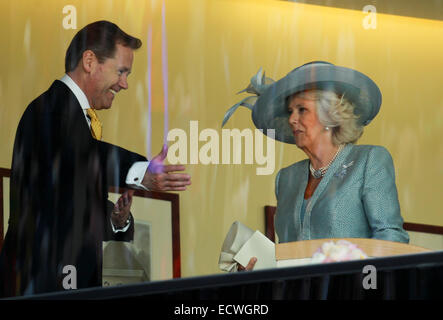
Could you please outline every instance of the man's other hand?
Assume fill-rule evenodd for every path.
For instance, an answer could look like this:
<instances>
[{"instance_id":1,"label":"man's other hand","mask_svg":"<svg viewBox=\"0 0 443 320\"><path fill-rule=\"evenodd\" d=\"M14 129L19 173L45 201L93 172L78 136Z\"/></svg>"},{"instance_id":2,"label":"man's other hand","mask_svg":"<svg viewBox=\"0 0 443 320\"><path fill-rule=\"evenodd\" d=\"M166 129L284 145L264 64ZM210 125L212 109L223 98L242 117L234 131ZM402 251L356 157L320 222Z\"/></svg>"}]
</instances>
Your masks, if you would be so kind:
<instances>
[{"instance_id":1,"label":"man's other hand","mask_svg":"<svg viewBox=\"0 0 443 320\"><path fill-rule=\"evenodd\" d=\"M134 190L129 190L125 192L122 195L115 204L112 213L111 217L113 225L119 228L123 228L126 224L130 214L130 210L132 202L132 197L134 193Z\"/></svg>"}]
</instances>

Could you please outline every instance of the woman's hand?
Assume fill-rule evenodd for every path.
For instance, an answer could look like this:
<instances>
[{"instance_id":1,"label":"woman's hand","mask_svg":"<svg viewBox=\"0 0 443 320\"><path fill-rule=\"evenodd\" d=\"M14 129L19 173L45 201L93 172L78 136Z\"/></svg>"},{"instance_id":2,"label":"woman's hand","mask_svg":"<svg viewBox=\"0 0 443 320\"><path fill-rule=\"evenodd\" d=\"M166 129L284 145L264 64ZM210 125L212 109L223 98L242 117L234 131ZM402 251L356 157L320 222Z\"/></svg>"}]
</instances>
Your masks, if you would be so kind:
<instances>
[{"instance_id":1,"label":"woman's hand","mask_svg":"<svg viewBox=\"0 0 443 320\"><path fill-rule=\"evenodd\" d=\"M248 271L253 270L254 267L257 261L257 259L256 257L252 257L246 267L244 267L240 265L238 265L238 271Z\"/></svg>"}]
</instances>

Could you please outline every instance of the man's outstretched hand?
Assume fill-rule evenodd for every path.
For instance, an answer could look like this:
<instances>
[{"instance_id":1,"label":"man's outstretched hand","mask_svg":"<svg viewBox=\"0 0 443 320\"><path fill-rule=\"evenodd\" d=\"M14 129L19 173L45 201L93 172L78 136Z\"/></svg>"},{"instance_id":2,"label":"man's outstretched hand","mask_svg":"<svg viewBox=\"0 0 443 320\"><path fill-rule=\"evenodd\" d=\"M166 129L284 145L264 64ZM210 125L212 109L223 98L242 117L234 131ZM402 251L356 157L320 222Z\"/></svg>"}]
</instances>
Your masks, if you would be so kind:
<instances>
[{"instance_id":1,"label":"man's outstretched hand","mask_svg":"<svg viewBox=\"0 0 443 320\"><path fill-rule=\"evenodd\" d=\"M174 173L177 171L184 171L185 167L182 165L165 165L164 161L167 155L168 149L167 145L164 145L161 152L151 160L142 182L143 185L150 190L155 191L182 191L186 190L186 186L191 184L191 176L185 173Z\"/></svg>"}]
</instances>

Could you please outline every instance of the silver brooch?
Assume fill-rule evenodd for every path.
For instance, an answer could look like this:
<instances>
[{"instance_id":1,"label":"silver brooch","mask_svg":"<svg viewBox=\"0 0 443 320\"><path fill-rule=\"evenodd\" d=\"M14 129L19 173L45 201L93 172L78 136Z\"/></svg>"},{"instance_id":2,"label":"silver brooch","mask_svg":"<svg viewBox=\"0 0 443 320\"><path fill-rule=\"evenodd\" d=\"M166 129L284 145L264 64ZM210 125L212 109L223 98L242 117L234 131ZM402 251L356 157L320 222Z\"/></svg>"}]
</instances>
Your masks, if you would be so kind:
<instances>
[{"instance_id":1,"label":"silver brooch","mask_svg":"<svg viewBox=\"0 0 443 320\"><path fill-rule=\"evenodd\" d=\"M354 161L351 161L351 162L342 166L341 170L336 173L335 176L341 178L343 178L347 173L347 169L353 165L354 163Z\"/></svg>"}]
</instances>

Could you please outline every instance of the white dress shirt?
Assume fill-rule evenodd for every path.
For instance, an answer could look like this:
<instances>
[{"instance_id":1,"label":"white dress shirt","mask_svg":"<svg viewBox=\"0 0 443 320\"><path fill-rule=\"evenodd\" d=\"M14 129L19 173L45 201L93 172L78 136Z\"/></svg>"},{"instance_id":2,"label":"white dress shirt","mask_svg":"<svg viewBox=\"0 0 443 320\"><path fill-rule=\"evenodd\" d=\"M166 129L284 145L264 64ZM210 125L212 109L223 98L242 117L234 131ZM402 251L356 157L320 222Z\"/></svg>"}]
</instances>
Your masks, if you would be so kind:
<instances>
[{"instance_id":1,"label":"white dress shirt","mask_svg":"<svg viewBox=\"0 0 443 320\"><path fill-rule=\"evenodd\" d=\"M140 162L135 162L130 168L126 177L125 183L130 186L137 189L149 190L145 187L141 183L148 167L150 161L142 161ZM73 93L77 99L81 107L85 117L87 124L90 129L91 122L87 114L87 111L90 107L88 100L85 94L77 84L66 74L59 80L61 81L68 86L68 87ZM130 224L128 224L122 229L116 229L112 223L111 223L114 233L121 232L125 232L129 228Z\"/></svg>"}]
</instances>

